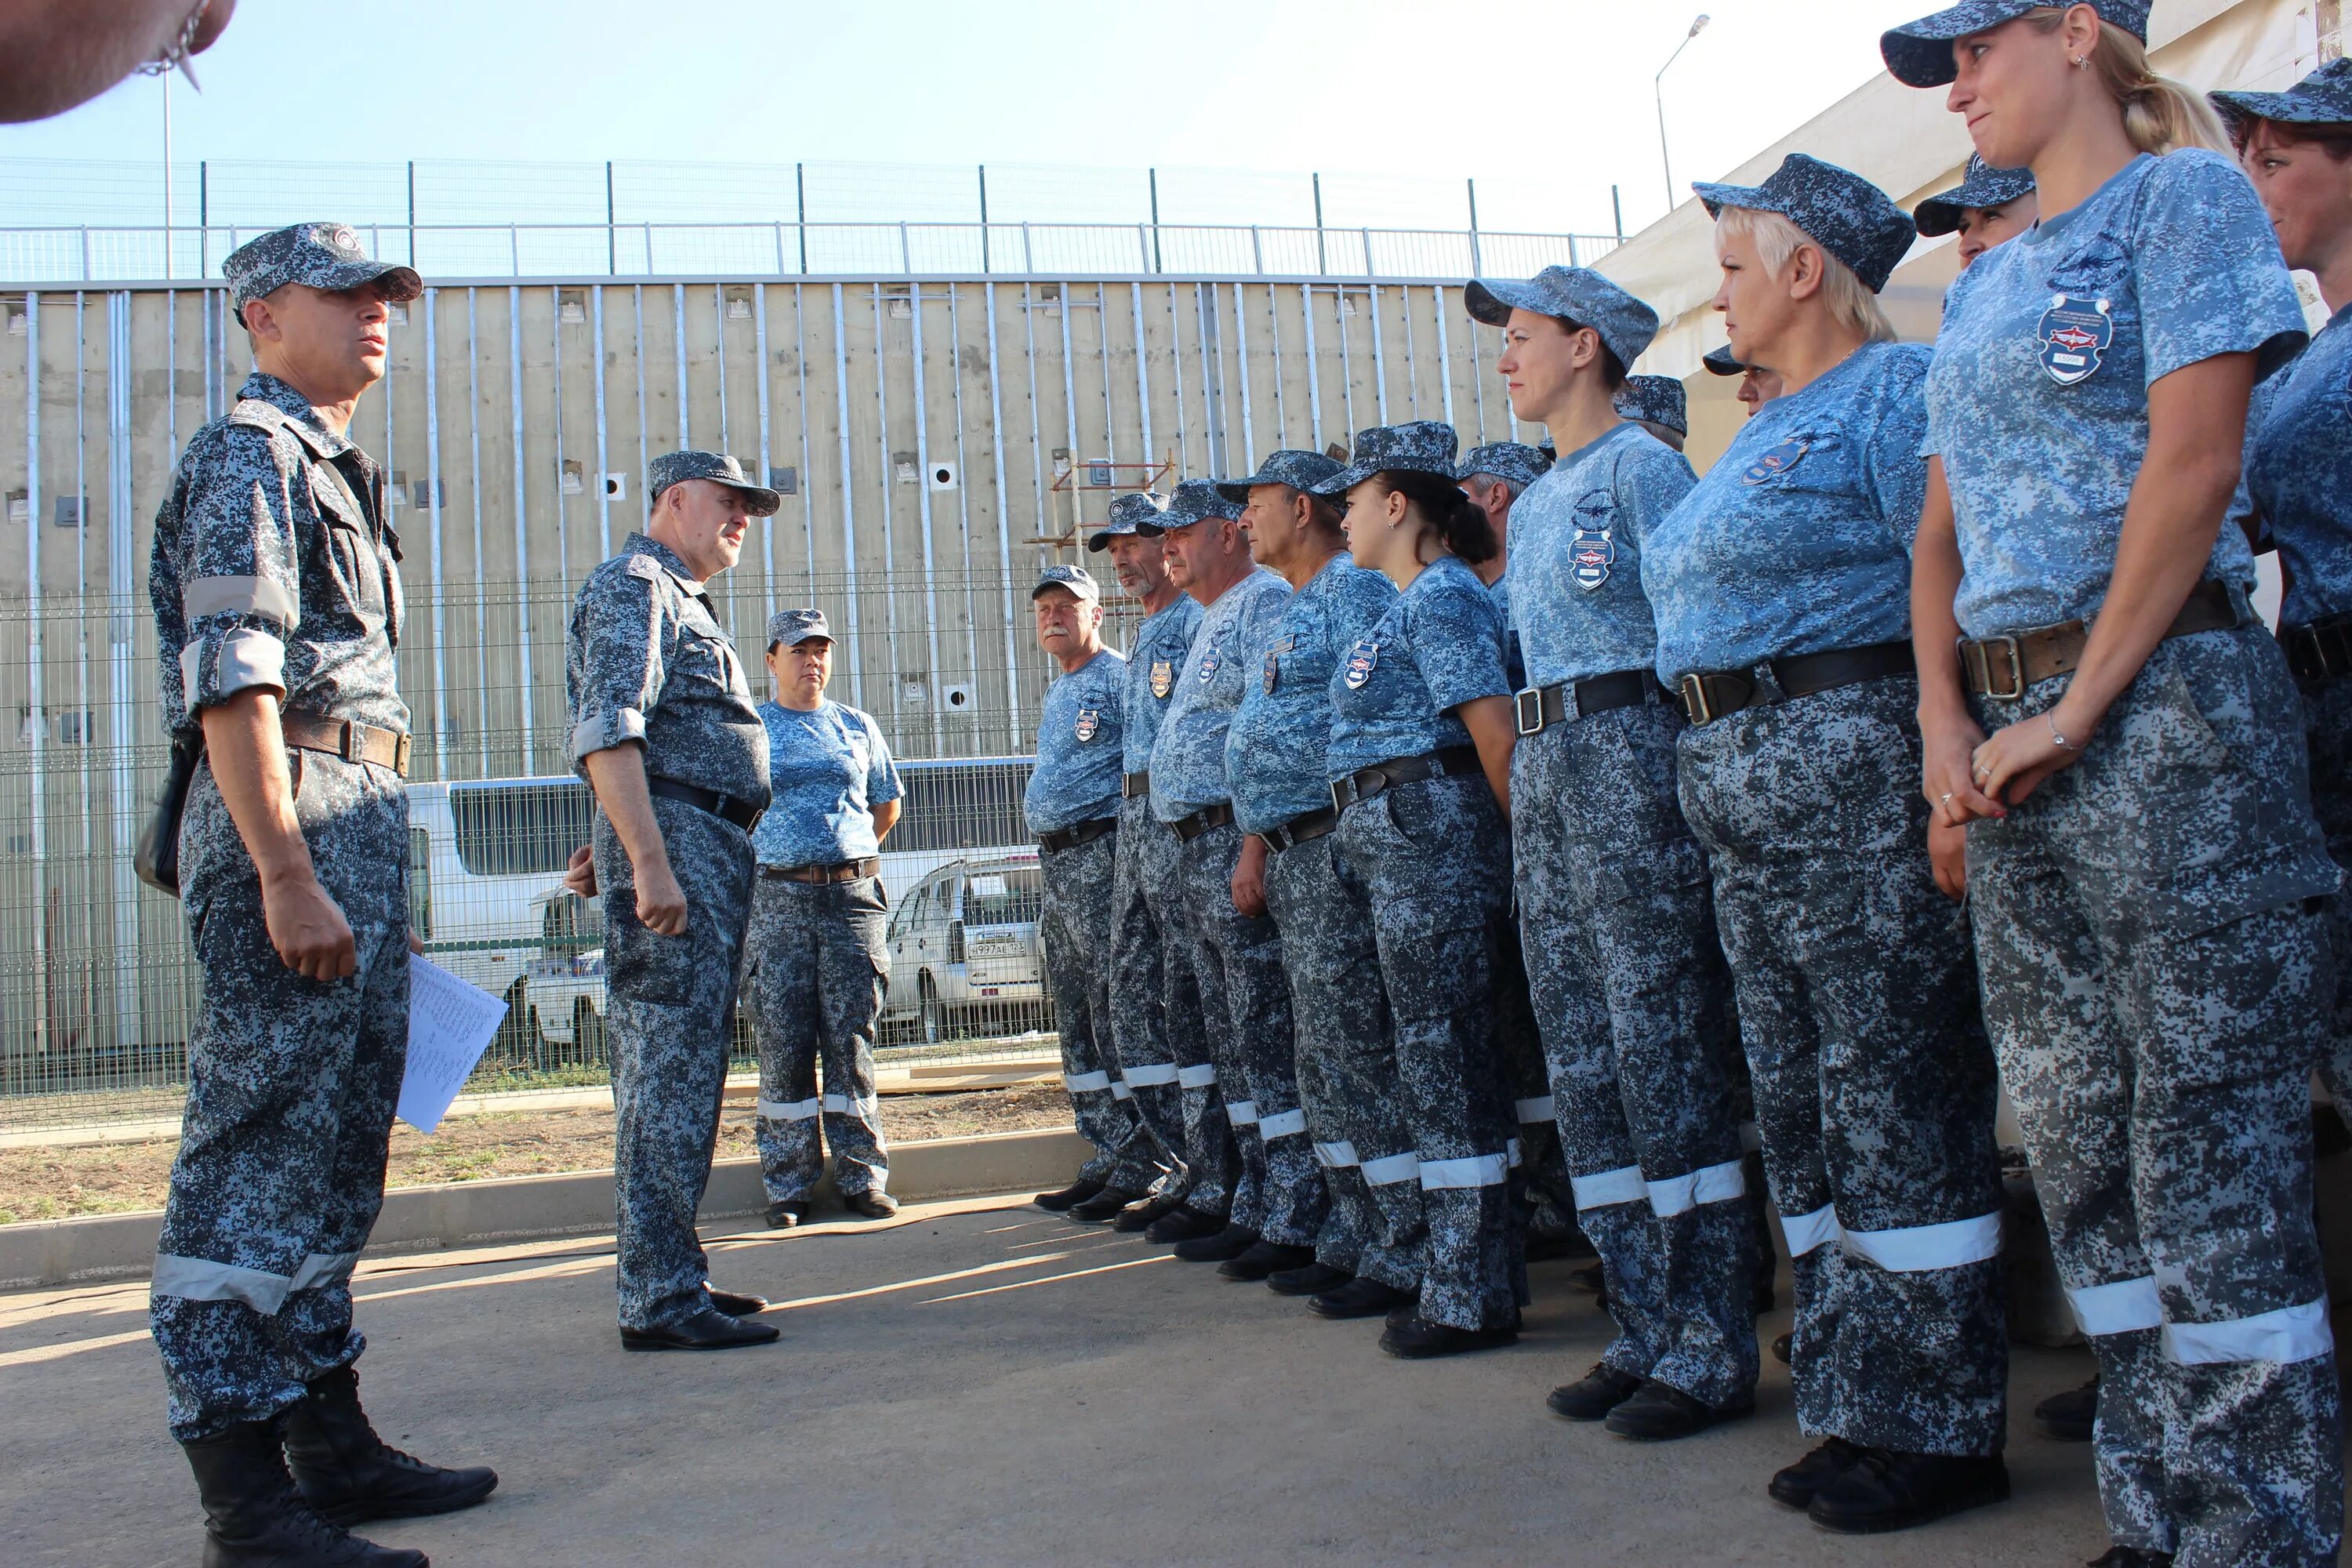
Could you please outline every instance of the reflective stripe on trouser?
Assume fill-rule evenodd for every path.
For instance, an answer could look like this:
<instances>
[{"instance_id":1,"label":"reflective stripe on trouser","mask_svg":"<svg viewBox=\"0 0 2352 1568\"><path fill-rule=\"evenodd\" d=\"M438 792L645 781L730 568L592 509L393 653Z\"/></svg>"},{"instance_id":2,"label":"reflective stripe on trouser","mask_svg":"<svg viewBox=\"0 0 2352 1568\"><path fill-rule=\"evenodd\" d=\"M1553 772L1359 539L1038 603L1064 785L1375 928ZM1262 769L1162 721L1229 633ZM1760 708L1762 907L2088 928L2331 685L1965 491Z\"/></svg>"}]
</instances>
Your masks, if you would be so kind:
<instances>
[{"instance_id":1,"label":"reflective stripe on trouser","mask_svg":"<svg viewBox=\"0 0 2352 1568\"><path fill-rule=\"evenodd\" d=\"M835 1186L845 1195L884 1189L887 1180L887 1149L879 1121L872 1047L887 974L887 912L878 879L823 886L762 877L755 884L744 958L761 1075L754 1128L766 1198L772 1202L807 1199L823 1175L825 1146L833 1151Z\"/></svg>"},{"instance_id":2,"label":"reflective stripe on trouser","mask_svg":"<svg viewBox=\"0 0 2352 1568\"><path fill-rule=\"evenodd\" d=\"M688 900L688 928L679 937L647 931L635 916L633 870L601 810L592 821L592 850L606 910L607 1027L614 1089L619 1319L623 1327L641 1330L681 1321L706 1305L707 1259L697 1235L696 1215L707 1185L732 1037L742 945L749 922L754 858L747 834L714 816L677 801L656 797L652 804L672 869Z\"/></svg>"},{"instance_id":3,"label":"reflective stripe on trouser","mask_svg":"<svg viewBox=\"0 0 2352 1568\"><path fill-rule=\"evenodd\" d=\"M1317 1260L1402 1290L1419 1288L1424 1233L1420 1184L1411 1178L1370 1184L1364 1165L1383 1171L1416 1176L1418 1163L1401 1099L1392 1033L1383 988L1364 979L1378 973L1377 947L1369 914L1339 888L1333 867L1334 836L1325 836L1269 858L1265 880L1268 910L1284 934L1283 950L1297 1027L1297 1085L1310 1131L1320 1148L1332 1206L1317 1242Z\"/></svg>"},{"instance_id":4,"label":"reflective stripe on trouser","mask_svg":"<svg viewBox=\"0 0 2352 1568\"><path fill-rule=\"evenodd\" d=\"M2352 869L2352 681L2340 678L2304 686L2301 693L2309 762L2311 803L2333 858L2339 867ZM2325 914L2336 976L2322 1045L2320 1070L2340 1115L2352 1125L2352 897L2339 897L2328 901Z\"/></svg>"},{"instance_id":5,"label":"reflective stripe on trouser","mask_svg":"<svg viewBox=\"0 0 2352 1568\"><path fill-rule=\"evenodd\" d=\"M380 1211L389 1131L405 1058L408 982L406 796L389 773L301 752L299 810L318 875L353 930L358 969L351 979L314 983L284 967L268 936L256 871L207 769L200 766L191 785L181 842L183 892L205 985L189 1045L189 1091L165 1208L151 1297L151 1324L167 1378L172 1433L183 1442L213 1436L241 1421L265 1419L301 1399L305 1383L357 1359L365 1342L352 1328L349 1273Z\"/></svg>"},{"instance_id":6,"label":"reflective stripe on trouser","mask_svg":"<svg viewBox=\"0 0 2352 1568\"><path fill-rule=\"evenodd\" d=\"M1188 1187L1184 1094L1176 1076L1183 1060L1204 1060L1196 987L1188 956L1168 963L1167 947L1184 939L1163 925L1163 907L1178 903L1174 890L1154 891L1154 879L1172 883L1180 845L1172 831L1151 818L1148 795L1123 800L1114 862L1108 978L1109 1031L1097 1037L1120 1080L1132 1095L1135 1112L1156 1143L1156 1158L1172 1173L1160 1190L1167 1195L1185 1194Z\"/></svg>"},{"instance_id":7,"label":"reflective stripe on trouser","mask_svg":"<svg viewBox=\"0 0 2352 1568\"><path fill-rule=\"evenodd\" d=\"M1926 847L1914 678L1897 676L1750 710L1684 731L1678 743L1680 800L1712 868L1717 927L1732 970L1767 1170L1780 1212L1799 1216L1830 1207L1854 1231L1896 1231L1981 1218L2000 1212L1993 1070L1979 1023L1974 958L1961 913L1934 886ZM1894 1270L1838 1247L1817 1247L1797 1268L1792 1360L1799 1417L1805 1433L1914 1452L1979 1455L1998 1451L2004 1437L2008 1352L1998 1258L1909 1271Z\"/></svg>"},{"instance_id":8,"label":"reflective stripe on trouser","mask_svg":"<svg viewBox=\"0 0 2352 1568\"><path fill-rule=\"evenodd\" d=\"M1233 1220L1282 1245L1312 1245L1322 1226L1328 1203L1323 1174L1307 1137L1271 1134L1262 1121L1297 1111L1293 1014L1279 932L1271 918L1242 916L1233 904L1231 882L1243 836L1229 823L1182 846L1182 875L1205 1025L1230 1108L1244 1094L1256 1111L1257 1124L1234 1123L1247 1173L1232 1212Z\"/></svg>"},{"instance_id":9,"label":"reflective stripe on trouser","mask_svg":"<svg viewBox=\"0 0 2352 1568\"><path fill-rule=\"evenodd\" d=\"M1044 897L1038 925L1060 1037L1064 1080L1077 1131L1096 1151L1081 1166L1080 1176L1125 1192L1141 1194L1163 1173L1156 1140L1145 1129L1131 1100L1115 1097L1108 1054L1110 923L1114 866L1118 835L1111 834L1062 851L1040 855Z\"/></svg>"},{"instance_id":10,"label":"reflective stripe on trouser","mask_svg":"<svg viewBox=\"0 0 2352 1568\"><path fill-rule=\"evenodd\" d=\"M1416 1139L1426 1237L1419 1314L1425 1320L1467 1329L1499 1327L1514 1321L1524 1283L1511 1226L1507 1149L1512 1134L1510 1104L1496 1054L1492 1002L1495 934L1507 900L1507 840L1498 808L1483 777L1456 775L1396 786L1345 812L1332 855L1339 886L1373 926L1377 965L1351 975L1347 984L1370 989L1377 980L1389 1003L1404 1113ZM1377 1186L1381 1176L1367 1163L1366 1177Z\"/></svg>"},{"instance_id":11,"label":"reflective stripe on trouser","mask_svg":"<svg viewBox=\"0 0 2352 1568\"><path fill-rule=\"evenodd\" d=\"M1759 1374L1754 1313L1756 1271L1736 1109L1718 1066L1735 1027L1704 860L1683 819L1675 791L1678 710L1653 704L1606 711L1522 739L1513 758L1514 837L1524 947L1532 959L1533 1000L1551 1070L1551 1098L1583 1228L1601 1258L1610 1313L1621 1331L1601 1359L1623 1373L1654 1379L1718 1409L1746 1401Z\"/></svg>"},{"instance_id":12,"label":"reflective stripe on trouser","mask_svg":"<svg viewBox=\"0 0 2352 1568\"><path fill-rule=\"evenodd\" d=\"M2313 1215L2308 1088L2333 1001L2325 917L2303 907L2336 873L2302 805L2303 741L2279 650L2257 627L2168 640L2109 711L2090 751L2000 822L1970 830L1971 888L1989 1018L2031 1157L2060 1273L2101 1363L2102 1383L2095 1449L2109 1529L2116 1541L2196 1563L2333 1563L2341 1536L2343 1423ZM1980 712L1996 726L2045 710L2063 689L2056 680Z\"/></svg>"},{"instance_id":13,"label":"reflective stripe on trouser","mask_svg":"<svg viewBox=\"0 0 2352 1568\"><path fill-rule=\"evenodd\" d=\"M1505 922L1498 930L1495 993L1496 1043L1507 1089L1513 1098L1516 1130L1524 1145L1520 1175L1529 1216L1550 1233L1575 1227L1575 1205L1550 1099L1549 1076L1517 922Z\"/></svg>"}]
</instances>

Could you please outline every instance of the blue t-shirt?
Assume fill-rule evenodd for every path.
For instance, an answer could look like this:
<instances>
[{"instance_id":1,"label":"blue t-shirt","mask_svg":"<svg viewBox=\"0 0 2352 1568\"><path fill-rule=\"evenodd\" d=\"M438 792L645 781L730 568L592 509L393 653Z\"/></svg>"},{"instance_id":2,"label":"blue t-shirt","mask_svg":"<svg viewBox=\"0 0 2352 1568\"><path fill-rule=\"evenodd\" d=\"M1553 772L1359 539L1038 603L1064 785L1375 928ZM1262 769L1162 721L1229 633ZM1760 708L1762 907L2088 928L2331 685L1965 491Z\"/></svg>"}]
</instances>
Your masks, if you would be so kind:
<instances>
[{"instance_id":1,"label":"blue t-shirt","mask_svg":"<svg viewBox=\"0 0 2352 1568\"><path fill-rule=\"evenodd\" d=\"M2302 356L2266 384L2262 416L2251 431L2244 489L2264 538L2275 546L2287 581L2280 617L2285 626L2299 626L2352 610L2352 304L2334 315Z\"/></svg>"},{"instance_id":2,"label":"blue t-shirt","mask_svg":"<svg viewBox=\"0 0 2352 1568\"><path fill-rule=\"evenodd\" d=\"M1059 831L1084 822L1118 816L1121 796L1122 705L1128 662L1116 651L1105 648L1076 671L1059 675L1047 689L1041 704L1036 760L1024 796L1024 816L1033 836Z\"/></svg>"},{"instance_id":3,"label":"blue t-shirt","mask_svg":"<svg viewBox=\"0 0 2352 1568\"><path fill-rule=\"evenodd\" d=\"M1454 710L1469 701L1511 691L1503 662L1503 626L1492 595L1467 564L1448 554L1425 567L1394 599L1376 625L1344 648L1329 686L1334 712L1327 768L1331 781L1371 765L1469 743L1468 730Z\"/></svg>"},{"instance_id":4,"label":"blue t-shirt","mask_svg":"<svg viewBox=\"0 0 2352 1568\"><path fill-rule=\"evenodd\" d=\"M1923 345L1868 342L1811 384L1759 407L1712 468L1643 539L1642 582L1655 616L1658 675L1671 686L1687 672L1748 668L1767 659L1885 643L1908 637L1910 553L1925 497L1927 461L1918 450L1926 424L1922 387L1930 354Z\"/></svg>"},{"instance_id":5,"label":"blue t-shirt","mask_svg":"<svg viewBox=\"0 0 2352 1568\"><path fill-rule=\"evenodd\" d=\"M839 863L876 856L879 851L869 807L899 799L903 786L877 721L863 711L826 700L814 710L801 711L770 700L756 710L767 734L772 801L752 837L760 864L780 868Z\"/></svg>"},{"instance_id":6,"label":"blue t-shirt","mask_svg":"<svg viewBox=\"0 0 2352 1568\"><path fill-rule=\"evenodd\" d=\"M1284 613L1233 718L1226 746L1226 770L1237 824L1244 832L1262 833L1330 805L1327 763L1332 723L1331 679L1342 654L1369 634L1399 595L1384 574L1360 568L1342 552L1284 603Z\"/></svg>"},{"instance_id":7,"label":"blue t-shirt","mask_svg":"<svg viewBox=\"0 0 2352 1568\"><path fill-rule=\"evenodd\" d=\"M1179 594L1173 602L1139 625L1128 651L1123 769L1129 773L1147 773L1159 731L1203 614L1201 605L1188 595Z\"/></svg>"},{"instance_id":8,"label":"blue t-shirt","mask_svg":"<svg viewBox=\"0 0 2352 1568\"><path fill-rule=\"evenodd\" d=\"M2257 352L2264 371L2304 342L2304 318L2271 225L2244 174L2221 155L2195 149L2136 159L2077 207L1983 255L1952 285L1927 385L1928 451L1941 455L1954 503L1964 574L1955 608L1964 633L1979 637L2093 615L2104 601L2130 494L2147 451L2149 385L2178 369L2230 353ZM2222 528L2207 574L2252 588L2252 553L2242 531Z\"/></svg>"},{"instance_id":9,"label":"blue t-shirt","mask_svg":"<svg viewBox=\"0 0 2352 1568\"><path fill-rule=\"evenodd\" d=\"M1625 422L1561 459L1522 494L1510 514L1515 543L1510 558L1517 613L1511 623L1524 654L1528 683L1542 688L1655 663L1657 629L1641 582L1644 543L1651 531L1697 482L1688 461L1637 425Z\"/></svg>"},{"instance_id":10,"label":"blue t-shirt","mask_svg":"<svg viewBox=\"0 0 2352 1568\"><path fill-rule=\"evenodd\" d=\"M1150 763L1152 811L1160 821L1172 821L1232 798L1225 767L1227 731L1248 682L1260 679L1260 657L1270 642L1291 594L1286 582L1258 567L1206 607L1185 660L1176 671L1176 689L1163 713Z\"/></svg>"}]
</instances>

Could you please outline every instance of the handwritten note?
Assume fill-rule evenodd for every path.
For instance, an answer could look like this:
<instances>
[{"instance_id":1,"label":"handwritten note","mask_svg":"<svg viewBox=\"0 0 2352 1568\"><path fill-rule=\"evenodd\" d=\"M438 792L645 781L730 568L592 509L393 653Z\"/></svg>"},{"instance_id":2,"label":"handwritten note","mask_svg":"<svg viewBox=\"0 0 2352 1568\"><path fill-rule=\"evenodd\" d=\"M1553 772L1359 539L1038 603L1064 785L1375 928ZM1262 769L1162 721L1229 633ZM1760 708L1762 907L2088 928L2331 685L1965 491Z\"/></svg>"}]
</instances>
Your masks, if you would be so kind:
<instances>
[{"instance_id":1,"label":"handwritten note","mask_svg":"<svg viewBox=\"0 0 2352 1568\"><path fill-rule=\"evenodd\" d=\"M404 1076L397 1104L397 1116L425 1133L435 1131L505 1017L509 1008L501 999L473 985L420 955L412 954L408 1048Z\"/></svg>"}]
</instances>

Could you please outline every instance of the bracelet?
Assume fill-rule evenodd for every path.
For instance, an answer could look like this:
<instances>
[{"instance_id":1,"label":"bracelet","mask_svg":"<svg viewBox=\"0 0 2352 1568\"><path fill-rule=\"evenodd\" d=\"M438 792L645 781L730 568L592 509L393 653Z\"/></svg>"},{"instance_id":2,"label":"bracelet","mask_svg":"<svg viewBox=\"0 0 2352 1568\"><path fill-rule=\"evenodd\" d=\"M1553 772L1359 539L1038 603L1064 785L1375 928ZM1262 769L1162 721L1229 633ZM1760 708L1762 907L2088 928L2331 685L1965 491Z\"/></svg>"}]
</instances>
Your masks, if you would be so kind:
<instances>
[{"instance_id":1,"label":"bracelet","mask_svg":"<svg viewBox=\"0 0 2352 1568\"><path fill-rule=\"evenodd\" d=\"M2071 742L2059 731L2054 720L2054 710L2045 711L2045 718L2053 743L2063 751L2080 753L2082 746Z\"/></svg>"}]
</instances>

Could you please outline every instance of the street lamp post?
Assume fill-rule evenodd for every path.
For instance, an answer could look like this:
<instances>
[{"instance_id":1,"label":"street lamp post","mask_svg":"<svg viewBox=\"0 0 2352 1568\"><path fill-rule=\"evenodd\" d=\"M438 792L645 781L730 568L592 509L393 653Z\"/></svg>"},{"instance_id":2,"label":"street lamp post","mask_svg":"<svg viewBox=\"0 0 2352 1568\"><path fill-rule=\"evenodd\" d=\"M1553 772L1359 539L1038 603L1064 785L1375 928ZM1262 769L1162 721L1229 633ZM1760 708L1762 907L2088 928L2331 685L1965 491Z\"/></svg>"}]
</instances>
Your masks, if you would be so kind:
<instances>
[{"instance_id":1,"label":"street lamp post","mask_svg":"<svg viewBox=\"0 0 2352 1568\"><path fill-rule=\"evenodd\" d=\"M1668 147L1666 122L1663 104L1663 78L1683 51L1709 24L1711 16L1701 13L1695 20L1676 49L1658 72L1654 83L1660 129L1662 159L1667 189L1669 213L1677 205Z\"/></svg>"}]
</instances>

